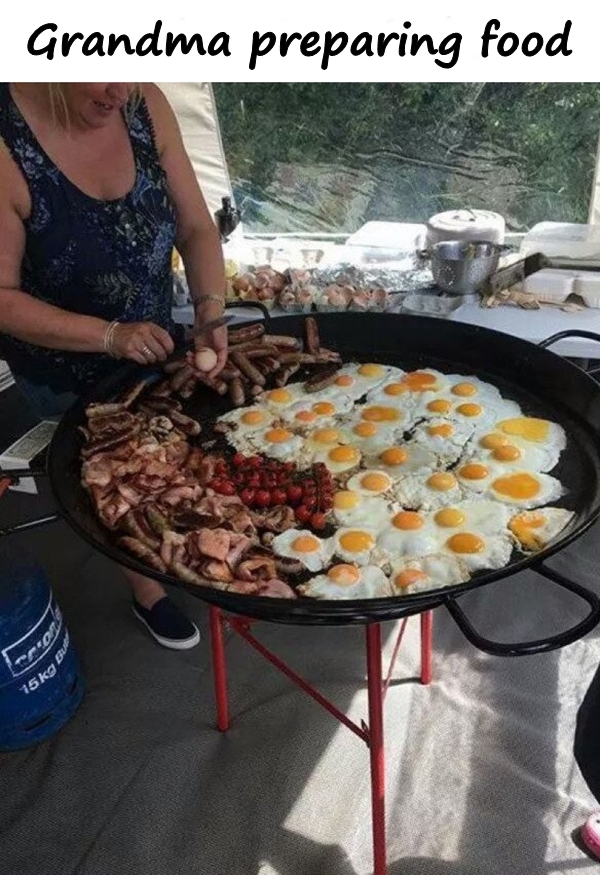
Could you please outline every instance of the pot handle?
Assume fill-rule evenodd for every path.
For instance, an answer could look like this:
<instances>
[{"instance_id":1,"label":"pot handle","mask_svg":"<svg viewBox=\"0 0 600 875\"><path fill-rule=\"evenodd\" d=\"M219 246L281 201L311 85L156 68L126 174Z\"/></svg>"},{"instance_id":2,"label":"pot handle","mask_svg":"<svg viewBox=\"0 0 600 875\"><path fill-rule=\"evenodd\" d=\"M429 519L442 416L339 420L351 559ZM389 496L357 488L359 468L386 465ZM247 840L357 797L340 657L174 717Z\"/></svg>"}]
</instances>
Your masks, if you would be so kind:
<instances>
[{"instance_id":1,"label":"pot handle","mask_svg":"<svg viewBox=\"0 0 600 875\"><path fill-rule=\"evenodd\" d=\"M269 310L265 305L258 301L234 301L226 302L225 307L226 310L250 308L259 310L263 316L267 333L270 333L270 327L272 318Z\"/></svg>"},{"instance_id":2,"label":"pot handle","mask_svg":"<svg viewBox=\"0 0 600 875\"><path fill-rule=\"evenodd\" d=\"M600 344L600 334L585 330L575 329L565 330L566 331L559 332L544 340L539 342L538 346L545 349L564 339L572 337L578 337L595 341Z\"/></svg>"},{"instance_id":3,"label":"pot handle","mask_svg":"<svg viewBox=\"0 0 600 875\"><path fill-rule=\"evenodd\" d=\"M483 652L496 656L509 657L530 655L548 652L562 648L584 637L600 623L600 600L596 594L562 575L542 562L532 567L534 571L554 584L575 594L590 606L590 610L586 617L575 625L551 637L526 642L508 643L497 642L486 638L475 629L453 595L444 598L444 604L457 625L469 642Z\"/></svg>"}]
</instances>

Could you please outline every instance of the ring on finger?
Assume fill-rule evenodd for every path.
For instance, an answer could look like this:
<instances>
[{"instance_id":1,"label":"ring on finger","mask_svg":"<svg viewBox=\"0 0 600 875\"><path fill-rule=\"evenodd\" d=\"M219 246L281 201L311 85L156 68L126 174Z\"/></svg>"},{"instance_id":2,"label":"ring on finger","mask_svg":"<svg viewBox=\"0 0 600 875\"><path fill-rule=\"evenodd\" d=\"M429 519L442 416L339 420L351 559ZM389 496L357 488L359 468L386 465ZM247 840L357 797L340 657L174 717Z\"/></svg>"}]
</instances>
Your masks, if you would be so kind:
<instances>
[{"instance_id":1,"label":"ring on finger","mask_svg":"<svg viewBox=\"0 0 600 875\"><path fill-rule=\"evenodd\" d=\"M153 358L155 357L153 351L146 345L145 344L142 348L142 354L147 358Z\"/></svg>"}]
</instances>

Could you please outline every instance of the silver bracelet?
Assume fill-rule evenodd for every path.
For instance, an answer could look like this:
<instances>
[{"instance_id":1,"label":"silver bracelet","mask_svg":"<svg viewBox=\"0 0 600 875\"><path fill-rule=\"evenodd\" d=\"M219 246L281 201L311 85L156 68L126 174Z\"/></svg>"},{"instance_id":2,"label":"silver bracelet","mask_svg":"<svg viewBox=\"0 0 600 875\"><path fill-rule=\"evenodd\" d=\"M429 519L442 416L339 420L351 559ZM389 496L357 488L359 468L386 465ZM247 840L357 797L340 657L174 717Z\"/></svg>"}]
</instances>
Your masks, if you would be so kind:
<instances>
[{"instance_id":1,"label":"silver bracelet","mask_svg":"<svg viewBox=\"0 0 600 875\"><path fill-rule=\"evenodd\" d=\"M112 357L116 357L115 355L113 343L114 343L114 335L117 328L121 323L117 320L113 320L108 326L104 335L103 344L103 348L105 353Z\"/></svg>"},{"instance_id":2,"label":"silver bracelet","mask_svg":"<svg viewBox=\"0 0 600 875\"><path fill-rule=\"evenodd\" d=\"M224 298L222 295L212 294L205 294L194 298L194 305L196 306L203 303L209 302L220 303L224 308L225 304Z\"/></svg>"}]
</instances>

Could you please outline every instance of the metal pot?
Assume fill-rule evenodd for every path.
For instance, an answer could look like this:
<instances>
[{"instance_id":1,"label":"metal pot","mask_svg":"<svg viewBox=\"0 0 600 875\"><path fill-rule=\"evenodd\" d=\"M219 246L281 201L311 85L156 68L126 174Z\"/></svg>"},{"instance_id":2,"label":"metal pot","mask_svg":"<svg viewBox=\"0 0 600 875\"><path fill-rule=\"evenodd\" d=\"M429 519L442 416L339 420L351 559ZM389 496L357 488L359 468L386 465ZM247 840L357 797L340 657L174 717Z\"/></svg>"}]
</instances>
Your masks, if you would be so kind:
<instances>
[{"instance_id":1,"label":"metal pot","mask_svg":"<svg viewBox=\"0 0 600 875\"><path fill-rule=\"evenodd\" d=\"M454 241L442 241L421 252L421 256L430 259L432 272L435 284L445 292L459 295L473 293L479 291L498 267L499 260L502 253L508 251L509 247L499 245L489 241Z\"/></svg>"}]
</instances>

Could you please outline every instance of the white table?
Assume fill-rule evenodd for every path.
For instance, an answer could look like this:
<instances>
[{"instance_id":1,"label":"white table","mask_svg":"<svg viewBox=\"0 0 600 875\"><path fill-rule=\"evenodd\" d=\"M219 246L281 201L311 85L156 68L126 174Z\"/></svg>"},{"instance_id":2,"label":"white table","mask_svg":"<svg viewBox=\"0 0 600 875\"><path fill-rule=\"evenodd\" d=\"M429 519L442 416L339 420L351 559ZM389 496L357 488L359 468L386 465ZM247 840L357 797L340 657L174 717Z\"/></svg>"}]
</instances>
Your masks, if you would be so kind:
<instances>
[{"instance_id":1,"label":"white table","mask_svg":"<svg viewBox=\"0 0 600 875\"><path fill-rule=\"evenodd\" d=\"M479 305L479 299L475 296L468 296L458 308L448 317L449 321L458 321L494 330L537 343L559 332L570 329L592 331L600 336L600 309L587 309L580 312L570 313L548 307L532 311L510 306L503 306L495 308L484 308ZM587 339L571 338L560 342L552 347L553 351L565 357L587 359L600 359L600 344ZM193 325L193 309L190 305L172 310L174 319L178 324ZM234 323L239 323L257 318L257 309L241 306L235 313ZM271 316L285 315L282 311L273 310Z\"/></svg>"}]
</instances>

